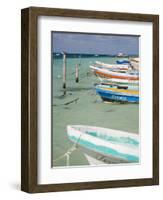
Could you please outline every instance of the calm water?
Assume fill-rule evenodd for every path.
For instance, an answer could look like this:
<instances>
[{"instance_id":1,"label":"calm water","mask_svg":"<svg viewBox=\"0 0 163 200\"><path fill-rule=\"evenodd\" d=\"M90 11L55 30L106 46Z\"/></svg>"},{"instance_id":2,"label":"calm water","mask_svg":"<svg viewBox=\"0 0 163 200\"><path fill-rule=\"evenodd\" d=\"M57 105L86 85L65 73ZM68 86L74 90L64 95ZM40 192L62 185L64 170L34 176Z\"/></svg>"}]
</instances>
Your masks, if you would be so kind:
<instances>
[{"instance_id":1,"label":"calm water","mask_svg":"<svg viewBox=\"0 0 163 200\"><path fill-rule=\"evenodd\" d=\"M65 96L63 96L62 81L62 68L63 62L62 58L53 59L52 96L52 118L53 124L52 128L53 144L52 152L53 166L66 166L66 159L64 158L55 162L53 161L66 152L68 148L72 147L72 142L68 138L66 130L67 125L85 125L96 126L114 129L121 130L134 133L138 133L139 121L139 104L120 104L104 103L101 99L95 92L94 84L99 82L98 78L93 75L90 70L89 65L95 62L96 60L109 63L114 63L119 58L111 57L92 57L87 58L67 58L67 75L66 80L67 88L67 92ZM87 165L88 163L82 152L79 150L75 150L70 157L70 165ZM79 69L79 83L75 83L75 67L78 62L80 64ZM78 100L72 103L68 103L76 99Z\"/></svg>"}]
</instances>

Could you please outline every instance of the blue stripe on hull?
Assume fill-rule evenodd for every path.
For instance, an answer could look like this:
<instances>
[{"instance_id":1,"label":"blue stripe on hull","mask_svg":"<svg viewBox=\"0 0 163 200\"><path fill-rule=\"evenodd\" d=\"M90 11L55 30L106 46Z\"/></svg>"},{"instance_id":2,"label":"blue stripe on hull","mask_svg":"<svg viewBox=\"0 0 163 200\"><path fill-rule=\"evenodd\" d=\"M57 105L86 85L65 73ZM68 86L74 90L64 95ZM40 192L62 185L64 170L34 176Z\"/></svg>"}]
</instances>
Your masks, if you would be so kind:
<instances>
[{"instance_id":1,"label":"blue stripe on hull","mask_svg":"<svg viewBox=\"0 0 163 200\"><path fill-rule=\"evenodd\" d=\"M89 141L83 140L82 138L79 140L77 140L79 139L73 136L69 136L69 137L72 141L77 142L82 146L86 148L90 149L103 154L107 156L107 155L110 156L108 155L121 159L123 159L129 162L139 162L139 157L135 155L128 154L122 153L112 148L111 148L104 146L96 145L93 143Z\"/></svg>"},{"instance_id":2,"label":"blue stripe on hull","mask_svg":"<svg viewBox=\"0 0 163 200\"><path fill-rule=\"evenodd\" d=\"M117 60L116 63L119 64L128 64L131 63L127 60Z\"/></svg>"},{"instance_id":3,"label":"blue stripe on hull","mask_svg":"<svg viewBox=\"0 0 163 200\"><path fill-rule=\"evenodd\" d=\"M100 95L102 99L106 101L106 100L110 101L108 100L116 101L129 102L134 103L139 102L139 96L129 95L122 94L110 91L108 91L104 90L106 91L96 88L96 92Z\"/></svg>"}]
</instances>

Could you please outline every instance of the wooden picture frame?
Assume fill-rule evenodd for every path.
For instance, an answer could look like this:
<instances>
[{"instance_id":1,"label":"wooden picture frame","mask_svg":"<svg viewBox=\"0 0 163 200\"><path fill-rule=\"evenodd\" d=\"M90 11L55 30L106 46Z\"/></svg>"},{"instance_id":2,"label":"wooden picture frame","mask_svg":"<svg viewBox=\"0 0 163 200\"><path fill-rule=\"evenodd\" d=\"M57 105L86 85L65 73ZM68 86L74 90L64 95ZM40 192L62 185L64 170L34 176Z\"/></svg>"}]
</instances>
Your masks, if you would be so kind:
<instances>
[{"instance_id":1,"label":"wooden picture frame","mask_svg":"<svg viewBox=\"0 0 163 200\"><path fill-rule=\"evenodd\" d=\"M72 190L95 189L138 186L159 185L159 15L143 14L109 12L78 10L52 8L30 7L28 8L22 9L21 14L21 83L21 152L21 190L30 193L64 191ZM115 20L146 22L151 22L153 25L153 178L147 178L124 180L103 181L87 182L83 182L69 183L39 185L37 181L38 175L37 150L38 152L37 145L38 136L37 129L37 119L38 115L37 104L37 87L38 89L37 80L37 20L39 16L56 16L80 18L90 19Z\"/></svg>"}]
</instances>

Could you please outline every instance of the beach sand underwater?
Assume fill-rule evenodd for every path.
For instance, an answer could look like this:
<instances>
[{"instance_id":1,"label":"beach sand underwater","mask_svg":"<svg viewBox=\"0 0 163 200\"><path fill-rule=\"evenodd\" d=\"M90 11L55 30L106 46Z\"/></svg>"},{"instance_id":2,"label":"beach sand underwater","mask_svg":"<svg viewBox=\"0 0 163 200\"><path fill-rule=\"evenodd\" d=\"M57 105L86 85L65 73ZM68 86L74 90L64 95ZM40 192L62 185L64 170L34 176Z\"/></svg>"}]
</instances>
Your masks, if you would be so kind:
<instances>
[{"instance_id":1,"label":"beach sand underwater","mask_svg":"<svg viewBox=\"0 0 163 200\"><path fill-rule=\"evenodd\" d=\"M105 57L100 56L84 57L67 57L66 62L67 66L66 83L66 95L63 95L64 91L62 87L63 87L63 61L62 57L56 58L58 57L54 56L52 62L52 167L62 167L66 166L66 158L64 157L61 159L57 159L66 152L73 144L69 139L67 133L67 125L85 125L101 127L118 130L139 134L139 104L128 104L104 102L102 100L95 90L95 84L100 83L99 79L91 72L89 65L94 63L97 60L102 62L111 63L115 63L118 58L116 57L105 56ZM89 165L87 160L83 153L80 149L76 149L70 156L70 166L78 166ZM79 81L77 84L75 81L75 68L77 63L79 66Z\"/></svg>"}]
</instances>

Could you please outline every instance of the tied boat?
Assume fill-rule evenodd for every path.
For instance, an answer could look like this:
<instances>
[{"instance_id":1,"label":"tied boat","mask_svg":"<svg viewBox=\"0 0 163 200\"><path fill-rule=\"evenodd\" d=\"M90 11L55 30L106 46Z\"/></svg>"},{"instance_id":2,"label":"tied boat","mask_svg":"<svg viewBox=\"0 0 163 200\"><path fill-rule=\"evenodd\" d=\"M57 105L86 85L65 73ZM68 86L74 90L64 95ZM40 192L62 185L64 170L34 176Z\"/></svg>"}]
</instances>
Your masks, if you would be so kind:
<instances>
[{"instance_id":1,"label":"tied boat","mask_svg":"<svg viewBox=\"0 0 163 200\"><path fill-rule=\"evenodd\" d=\"M134 133L130 133L122 131L93 126L77 125L68 125L67 128L67 132L69 139L77 145L82 151L88 160L90 164L99 164L120 163L138 163L139 161L139 135Z\"/></svg>"},{"instance_id":2,"label":"tied boat","mask_svg":"<svg viewBox=\"0 0 163 200\"><path fill-rule=\"evenodd\" d=\"M139 101L139 90L137 89L120 89L115 86L107 86L100 84L98 85L96 85L95 90L96 88L96 93L101 97L103 101L116 101L123 102L134 103L138 103Z\"/></svg>"},{"instance_id":3,"label":"tied boat","mask_svg":"<svg viewBox=\"0 0 163 200\"><path fill-rule=\"evenodd\" d=\"M96 76L103 78L109 78L107 79L113 78L126 80L137 81L139 80L139 76L137 72L128 73L130 72L128 72L124 73L112 71L108 69L98 67L92 66L90 66L90 67L93 71Z\"/></svg>"}]
</instances>

